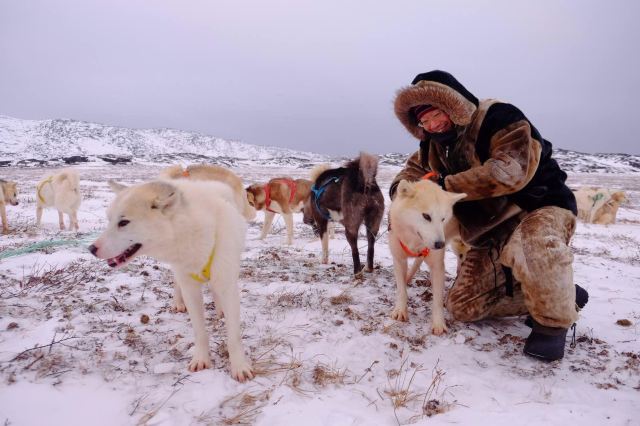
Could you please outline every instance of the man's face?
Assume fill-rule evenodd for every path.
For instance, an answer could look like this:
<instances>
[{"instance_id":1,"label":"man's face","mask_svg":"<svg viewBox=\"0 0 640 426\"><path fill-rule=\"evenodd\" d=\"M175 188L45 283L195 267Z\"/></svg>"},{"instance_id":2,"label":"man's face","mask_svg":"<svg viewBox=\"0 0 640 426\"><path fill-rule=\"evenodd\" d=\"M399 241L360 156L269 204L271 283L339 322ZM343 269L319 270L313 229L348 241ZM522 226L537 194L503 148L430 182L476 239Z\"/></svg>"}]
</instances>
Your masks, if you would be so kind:
<instances>
[{"instance_id":1,"label":"man's face","mask_svg":"<svg viewBox=\"0 0 640 426\"><path fill-rule=\"evenodd\" d=\"M453 127L453 123L447 114L438 108L434 108L421 116L419 120L419 126L429 133L441 133L449 131Z\"/></svg>"}]
</instances>

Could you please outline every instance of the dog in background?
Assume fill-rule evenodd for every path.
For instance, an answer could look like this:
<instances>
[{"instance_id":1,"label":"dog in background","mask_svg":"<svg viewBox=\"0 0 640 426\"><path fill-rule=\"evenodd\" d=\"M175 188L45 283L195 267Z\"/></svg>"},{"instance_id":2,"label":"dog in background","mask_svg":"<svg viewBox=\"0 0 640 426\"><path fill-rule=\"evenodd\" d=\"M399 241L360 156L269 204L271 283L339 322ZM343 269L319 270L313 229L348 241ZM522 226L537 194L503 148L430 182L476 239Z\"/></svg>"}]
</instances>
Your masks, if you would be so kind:
<instances>
[{"instance_id":1,"label":"dog in background","mask_svg":"<svg viewBox=\"0 0 640 426\"><path fill-rule=\"evenodd\" d=\"M167 179L175 179L186 178L194 180L207 180L218 181L226 184L231 187L234 192L235 202L241 212L247 221L253 220L256 216L256 210L249 203L247 199L241 178L230 170L220 166L214 165L199 164L189 166L184 169L178 165L172 166L165 169L161 172L160 177Z\"/></svg>"},{"instance_id":2,"label":"dog in background","mask_svg":"<svg viewBox=\"0 0 640 426\"><path fill-rule=\"evenodd\" d=\"M354 274L359 274L362 270L357 243L359 228L364 223L368 242L367 259L367 267L369 271L373 271L374 246L384 211L384 198L376 180L378 161L377 157L366 153L361 153L359 157L349 162L340 168L330 169L327 165L317 166L311 171L311 179L313 183L310 196L304 204L304 222L313 226L319 235L322 242L322 263L328 263L328 234L327 229L329 221L336 221L342 223L345 229L346 238L351 248L353 260Z\"/></svg>"},{"instance_id":3,"label":"dog in background","mask_svg":"<svg viewBox=\"0 0 640 426\"><path fill-rule=\"evenodd\" d=\"M10 204L16 207L19 203L17 197L18 193L17 188L17 183L12 181L8 181L0 179L0 213L2 221L3 234L7 234L9 231L7 218L6 213L6 204Z\"/></svg>"},{"instance_id":4,"label":"dog in background","mask_svg":"<svg viewBox=\"0 0 640 426\"><path fill-rule=\"evenodd\" d=\"M232 377L241 382L254 377L251 366L245 357L240 330L240 298L237 284L246 231L246 222L236 204L236 193L227 185L217 181L177 179L169 181L159 180L128 187L110 181L110 185L117 194L107 213L109 223L107 228L89 248L90 252L97 257L106 260L110 267L123 266L136 256L146 255L171 265L177 287L175 302L186 306L195 333L195 344L193 357L188 366L190 371L198 371L211 366L208 336L206 331L202 287L208 284L213 296L218 317L224 315L227 329L227 343Z\"/></svg>"},{"instance_id":5,"label":"dog in background","mask_svg":"<svg viewBox=\"0 0 640 426\"><path fill-rule=\"evenodd\" d=\"M423 180L413 183L403 180L399 183L396 195L391 205L389 214L390 226L388 241L394 264L394 271L397 287L395 306L391 314L392 318L401 321L408 321L407 297L407 285L411 280L423 261L428 265L430 272L433 298L432 307L432 334L440 335L447 330L444 318L444 298L445 276L444 248L446 243L459 236L459 227L457 221L452 217L454 204L467 195L446 192L438 185L428 180ZM413 267L407 272L409 257L416 258ZM453 246L454 251L464 246L459 242ZM456 252L459 266L463 254Z\"/></svg>"},{"instance_id":6,"label":"dog in background","mask_svg":"<svg viewBox=\"0 0 640 426\"><path fill-rule=\"evenodd\" d=\"M298 179L294 180L287 177L278 177L271 180L265 184L253 184L246 188L246 197L248 201L255 209L264 211L265 217L260 239L265 239L270 230L276 213L283 215L287 230L287 237L286 244L291 246L293 237L293 214L302 210L304 203L309 197L312 182L305 179Z\"/></svg>"},{"instance_id":7,"label":"dog in background","mask_svg":"<svg viewBox=\"0 0 640 426\"><path fill-rule=\"evenodd\" d=\"M606 225L615 223L619 205L628 201L624 192L604 188L590 187L583 187L574 192L576 198L578 210L578 218L587 223L601 224Z\"/></svg>"},{"instance_id":8,"label":"dog in background","mask_svg":"<svg viewBox=\"0 0 640 426\"><path fill-rule=\"evenodd\" d=\"M69 229L79 230L77 218L77 212L81 202L81 196L79 188L79 177L77 172L72 169L66 169L49 176L38 183L36 187L36 222L37 226L41 225L42 212L44 208L53 207L58 210L59 222L60 231L65 229L63 214L67 214L70 221Z\"/></svg>"}]
</instances>

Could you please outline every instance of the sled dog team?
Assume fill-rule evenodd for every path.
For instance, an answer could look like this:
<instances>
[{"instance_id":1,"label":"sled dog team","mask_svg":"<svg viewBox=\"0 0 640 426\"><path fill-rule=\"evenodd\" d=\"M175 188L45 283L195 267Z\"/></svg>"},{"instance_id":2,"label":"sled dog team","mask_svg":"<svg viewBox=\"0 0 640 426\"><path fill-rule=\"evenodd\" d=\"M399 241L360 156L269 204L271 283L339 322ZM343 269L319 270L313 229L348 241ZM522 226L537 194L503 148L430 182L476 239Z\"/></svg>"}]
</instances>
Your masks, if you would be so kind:
<instances>
[{"instance_id":1,"label":"sled dog team","mask_svg":"<svg viewBox=\"0 0 640 426\"><path fill-rule=\"evenodd\" d=\"M384 212L384 199L376 181L378 161L375 156L364 153L341 167L317 166L312 170L310 180L281 177L272 179L265 184L252 184L245 189L241 179L225 167L209 165L173 166L162 171L158 179L128 187L110 180L109 185L116 195L107 212L108 227L89 248L92 254L114 267L123 266L136 256L146 255L169 264L174 274L174 310L188 313L194 330L195 346L188 370L197 371L211 366L201 285L208 284L213 295L217 316L225 318L231 375L240 382L253 378L252 367L245 355L240 333L240 298L237 284L248 221L255 219L257 210L264 211L265 219L261 234L263 240L269 232L276 213L283 216L287 230L286 244L291 244L293 237L293 213L303 211L304 223L311 225L322 241L322 263L328 263L328 245L331 222L341 222L352 253L354 275L362 272L357 242L359 230L364 223L368 243L366 265L368 272L373 270L374 247ZM433 334L439 335L447 330L444 318L444 246L450 242L459 262L464 258L465 248L458 236L458 225L453 215L453 206L467 195L446 192L427 175L419 182L401 181L389 211L389 247L392 255L397 288L395 305L390 317L400 321L408 321L407 286L424 261L430 269L433 297L431 325ZM71 168L44 178L36 185L37 225L40 226L43 207L55 207L58 211L60 229L65 230L63 214L68 214L71 229L78 230L77 212L81 202L78 173ZM626 200L624 193L595 188L583 188L576 192L581 219L591 223L614 224L618 206ZM0 180L0 209L4 233L8 232L5 204L18 205L16 183ZM413 266L408 267L409 258L414 258Z\"/></svg>"}]
</instances>

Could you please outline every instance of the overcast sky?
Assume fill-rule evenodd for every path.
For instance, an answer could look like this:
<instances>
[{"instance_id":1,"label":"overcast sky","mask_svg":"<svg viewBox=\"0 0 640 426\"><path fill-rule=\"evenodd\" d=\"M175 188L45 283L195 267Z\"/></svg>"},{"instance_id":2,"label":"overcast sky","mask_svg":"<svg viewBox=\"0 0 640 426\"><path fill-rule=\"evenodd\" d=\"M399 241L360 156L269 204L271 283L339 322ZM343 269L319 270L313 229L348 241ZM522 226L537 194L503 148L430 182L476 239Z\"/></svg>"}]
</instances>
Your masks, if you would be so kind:
<instances>
[{"instance_id":1,"label":"overcast sky","mask_svg":"<svg viewBox=\"0 0 640 426\"><path fill-rule=\"evenodd\" d=\"M392 111L395 91L409 84L416 74L434 69L448 70L479 98L497 98L517 105L554 146L578 151L640 153L635 125L640 118L639 28L640 2L636 1L437 1L359 1L337 0L240 1L24 0L0 0L0 114L29 119L68 118L136 128L165 127L197 131L227 139L333 154L351 155L363 150L374 152L412 152L418 144L402 127Z\"/></svg>"}]
</instances>

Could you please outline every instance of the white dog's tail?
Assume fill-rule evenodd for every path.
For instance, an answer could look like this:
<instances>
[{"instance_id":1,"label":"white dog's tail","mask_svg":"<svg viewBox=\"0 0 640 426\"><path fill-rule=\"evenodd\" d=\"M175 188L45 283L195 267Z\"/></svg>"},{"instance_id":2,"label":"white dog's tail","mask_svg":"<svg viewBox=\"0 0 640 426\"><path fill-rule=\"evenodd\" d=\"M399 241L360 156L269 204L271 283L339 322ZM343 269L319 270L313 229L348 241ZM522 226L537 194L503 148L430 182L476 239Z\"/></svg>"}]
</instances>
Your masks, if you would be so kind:
<instances>
[{"instance_id":1,"label":"white dog's tail","mask_svg":"<svg viewBox=\"0 0 640 426\"><path fill-rule=\"evenodd\" d=\"M359 158L357 160L363 185L366 188L376 184L376 179L378 164L378 157L361 151Z\"/></svg>"},{"instance_id":2,"label":"white dog's tail","mask_svg":"<svg viewBox=\"0 0 640 426\"><path fill-rule=\"evenodd\" d=\"M171 166L164 169L160 172L159 177L165 179L177 179L183 176L184 171L183 170L182 166L178 165L173 165L175 166Z\"/></svg>"},{"instance_id":3,"label":"white dog's tail","mask_svg":"<svg viewBox=\"0 0 640 426\"><path fill-rule=\"evenodd\" d=\"M310 180L314 183L321 174L332 167L329 164L325 163L321 164L319 164L315 166L311 169L310 176Z\"/></svg>"},{"instance_id":4,"label":"white dog's tail","mask_svg":"<svg viewBox=\"0 0 640 426\"><path fill-rule=\"evenodd\" d=\"M66 169L55 175L53 179L55 183L65 187L70 190L75 192L79 192L79 176L76 170L70 169Z\"/></svg>"}]
</instances>

